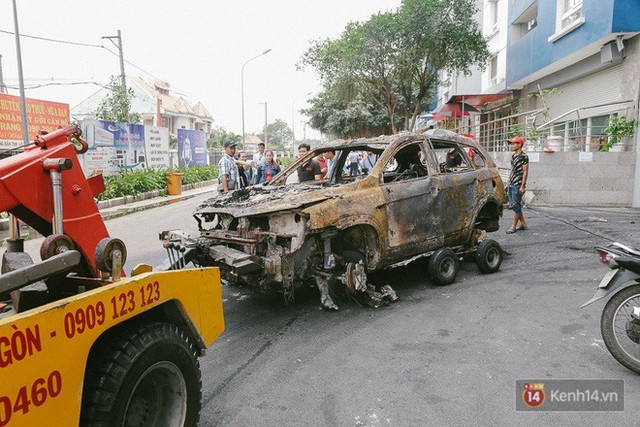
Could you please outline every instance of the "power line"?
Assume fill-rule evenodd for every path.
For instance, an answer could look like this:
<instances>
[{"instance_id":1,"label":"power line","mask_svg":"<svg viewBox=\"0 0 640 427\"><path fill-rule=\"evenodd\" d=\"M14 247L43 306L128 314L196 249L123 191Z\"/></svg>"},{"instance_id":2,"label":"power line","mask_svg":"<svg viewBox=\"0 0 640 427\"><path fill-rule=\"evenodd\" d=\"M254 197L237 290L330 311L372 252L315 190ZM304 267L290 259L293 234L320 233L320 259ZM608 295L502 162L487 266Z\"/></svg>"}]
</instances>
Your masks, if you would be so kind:
<instances>
[{"instance_id":1,"label":"power line","mask_svg":"<svg viewBox=\"0 0 640 427\"><path fill-rule=\"evenodd\" d=\"M55 82L51 82L47 83L30 85L25 87L26 90L36 89L49 86L64 86L83 85L90 84L98 86L105 88L110 88L110 86L100 83L93 81L83 81L79 82L71 82L67 83ZM13 89L17 89L20 87L16 86L6 85L7 88Z\"/></svg>"},{"instance_id":2,"label":"power line","mask_svg":"<svg viewBox=\"0 0 640 427\"><path fill-rule=\"evenodd\" d=\"M23 34L20 34L20 37L31 38L46 41L65 44L75 45L89 47L103 48L103 46L101 45L90 44L78 42L59 40L48 38ZM16 33L4 30L0 30L0 33L4 33L12 35Z\"/></svg>"},{"instance_id":3,"label":"power line","mask_svg":"<svg viewBox=\"0 0 640 427\"><path fill-rule=\"evenodd\" d=\"M60 40L37 36L28 35L21 33L20 37L32 38L39 40L57 43L73 45L88 47L99 48L103 49L115 56L119 58L119 54L114 52L105 46L104 45L100 45ZM124 62L154 79L163 81L164 80L139 67L126 59L124 59ZM172 85L173 92L190 97L194 96L185 91ZM14 35L14 32L5 30L0 30L0 33ZM89 83L101 86L108 87L95 82L86 82ZM13 89L15 87L7 86ZM32 89L36 87L31 87L28 89ZM41 87L47 85L42 85Z\"/></svg>"}]
</instances>

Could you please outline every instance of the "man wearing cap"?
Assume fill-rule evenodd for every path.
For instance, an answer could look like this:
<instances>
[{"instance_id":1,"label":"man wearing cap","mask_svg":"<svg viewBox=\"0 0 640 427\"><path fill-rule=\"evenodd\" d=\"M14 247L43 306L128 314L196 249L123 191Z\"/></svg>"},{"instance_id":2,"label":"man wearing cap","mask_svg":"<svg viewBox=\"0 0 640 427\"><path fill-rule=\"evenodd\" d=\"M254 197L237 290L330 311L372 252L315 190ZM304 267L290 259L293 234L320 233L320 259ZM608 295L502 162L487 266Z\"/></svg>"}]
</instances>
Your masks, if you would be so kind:
<instances>
[{"instance_id":1,"label":"man wearing cap","mask_svg":"<svg viewBox=\"0 0 640 427\"><path fill-rule=\"evenodd\" d=\"M227 192L239 188L239 172L234 156L236 149L236 143L230 140L226 140L223 145L225 152L218 164L219 174L219 179L218 192Z\"/></svg>"},{"instance_id":2,"label":"man wearing cap","mask_svg":"<svg viewBox=\"0 0 640 427\"><path fill-rule=\"evenodd\" d=\"M512 225L505 233L512 234L520 230L526 230L528 227L522 212L522 198L526 190L526 184L528 176L528 167L529 159L527 154L523 152L522 148L524 143L524 139L520 135L508 140L510 150L513 152L511 160L511 170L507 190L509 199L515 214Z\"/></svg>"}]
</instances>

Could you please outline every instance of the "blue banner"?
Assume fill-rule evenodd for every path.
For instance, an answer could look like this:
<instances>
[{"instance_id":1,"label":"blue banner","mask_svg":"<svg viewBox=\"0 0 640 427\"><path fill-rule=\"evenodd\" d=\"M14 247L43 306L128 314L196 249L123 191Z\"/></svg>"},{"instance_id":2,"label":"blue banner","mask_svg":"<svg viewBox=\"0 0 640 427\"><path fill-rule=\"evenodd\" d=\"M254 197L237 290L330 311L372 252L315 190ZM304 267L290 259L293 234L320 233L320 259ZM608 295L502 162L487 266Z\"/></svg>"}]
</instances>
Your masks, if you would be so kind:
<instances>
[{"instance_id":1,"label":"blue banner","mask_svg":"<svg viewBox=\"0 0 640 427\"><path fill-rule=\"evenodd\" d=\"M206 144L206 132L198 130L177 129L177 135L178 143L177 147L178 151L178 163L180 167L205 166L208 164L208 156Z\"/></svg>"}]
</instances>

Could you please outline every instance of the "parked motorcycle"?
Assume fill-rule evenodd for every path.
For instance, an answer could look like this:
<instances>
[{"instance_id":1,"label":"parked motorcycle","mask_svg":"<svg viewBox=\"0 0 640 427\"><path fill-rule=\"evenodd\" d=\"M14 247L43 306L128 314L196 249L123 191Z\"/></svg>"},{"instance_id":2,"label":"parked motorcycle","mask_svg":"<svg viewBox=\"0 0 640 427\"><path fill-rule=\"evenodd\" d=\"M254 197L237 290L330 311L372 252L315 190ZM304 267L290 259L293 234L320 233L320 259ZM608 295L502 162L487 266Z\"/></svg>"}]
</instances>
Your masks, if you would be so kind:
<instances>
[{"instance_id":1,"label":"parked motorcycle","mask_svg":"<svg viewBox=\"0 0 640 427\"><path fill-rule=\"evenodd\" d=\"M583 308L598 300L609 297L601 317L601 331L606 347L617 361L634 372L640 373L640 250L615 242L605 247L595 247L600 256L600 261L612 269L602 279L593 297L581 306Z\"/></svg>"}]
</instances>

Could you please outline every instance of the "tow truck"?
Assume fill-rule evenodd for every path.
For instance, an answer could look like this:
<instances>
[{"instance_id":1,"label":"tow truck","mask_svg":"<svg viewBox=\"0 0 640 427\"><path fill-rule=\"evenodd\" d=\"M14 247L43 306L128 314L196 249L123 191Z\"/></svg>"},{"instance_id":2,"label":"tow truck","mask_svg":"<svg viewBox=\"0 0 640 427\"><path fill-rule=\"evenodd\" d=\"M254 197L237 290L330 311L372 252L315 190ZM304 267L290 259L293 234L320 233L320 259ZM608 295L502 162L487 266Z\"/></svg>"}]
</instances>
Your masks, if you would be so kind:
<instances>
[{"instance_id":1,"label":"tow truck","mask_svg":"<svg viewBox=\"0 0 640 427\"><path fill-rule=\"evenodd\" d=\"M126 260L126 247L120 239L110 237L94 198L105 189L102 174L86 178L78 161L78 154L86 152L87 146L77 125L70 125L39 136L22 151L0 160L0 212L10 212L14 226L21 220L46 237L40 248L40 260L35 262L24 249L24 243L18 234L7 240L7 249L2 258L0 281L0 359L0 426L84 425L99 426L192 426L198 423L201 404L201 375L198 359L224 330L219 268L198 268L175 271L154 271L150 265L139 264L127 278L122 270Z\"/></svg>"}]
</instances>

